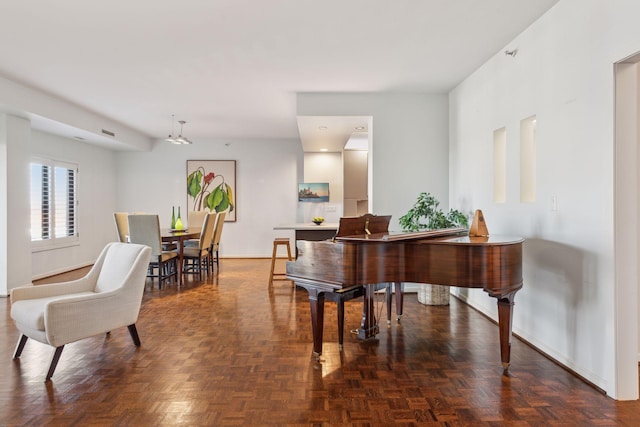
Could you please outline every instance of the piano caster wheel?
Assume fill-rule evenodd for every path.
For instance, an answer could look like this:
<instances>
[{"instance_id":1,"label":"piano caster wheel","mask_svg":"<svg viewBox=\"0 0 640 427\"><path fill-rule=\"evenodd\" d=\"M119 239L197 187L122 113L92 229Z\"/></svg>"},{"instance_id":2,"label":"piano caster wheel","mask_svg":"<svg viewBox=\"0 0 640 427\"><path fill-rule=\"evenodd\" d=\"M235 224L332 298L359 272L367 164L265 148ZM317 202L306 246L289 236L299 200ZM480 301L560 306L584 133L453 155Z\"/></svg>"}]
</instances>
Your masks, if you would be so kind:
<instances>
[{"instance_id":1,"label":"piano caster wheel","mask_svg":"<svg viewBox=\"0 0 640 427\"><path fill-rule=\"evenodd\" d=\"M503 371L503 376L507 376L507 377L511 376L509 371L510 363L502 363Z\"/></svg>"},{"instance_id":2,"label":"piano caster wheel","mask_svg":"<svg viewBox=\"0 0 640 427\"><path fill-rule=\"evenodd\" d=\"M398 315L396 319L397 323L401 323L401 315Z\"/></svg>"}]
</instances>

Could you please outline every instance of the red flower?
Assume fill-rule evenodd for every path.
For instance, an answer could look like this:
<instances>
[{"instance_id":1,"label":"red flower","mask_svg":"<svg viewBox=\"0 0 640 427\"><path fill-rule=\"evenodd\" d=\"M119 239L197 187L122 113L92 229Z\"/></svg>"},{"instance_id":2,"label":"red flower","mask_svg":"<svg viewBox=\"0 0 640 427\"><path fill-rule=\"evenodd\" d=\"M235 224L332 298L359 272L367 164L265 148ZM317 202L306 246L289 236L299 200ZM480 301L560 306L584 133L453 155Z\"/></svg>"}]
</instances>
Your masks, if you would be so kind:
<instances>
[{"instance_id":1,"label":"red flower","mask_svg":"<svg viewBox=\"0 0 640 427\"><path fill-rule=\"evenodd\" d=\"M209 184L214 178L214 176L215 176L213 172L210 173L204 176L204 180L203 178L205 184Z\"/></svg>"}]
</instances>

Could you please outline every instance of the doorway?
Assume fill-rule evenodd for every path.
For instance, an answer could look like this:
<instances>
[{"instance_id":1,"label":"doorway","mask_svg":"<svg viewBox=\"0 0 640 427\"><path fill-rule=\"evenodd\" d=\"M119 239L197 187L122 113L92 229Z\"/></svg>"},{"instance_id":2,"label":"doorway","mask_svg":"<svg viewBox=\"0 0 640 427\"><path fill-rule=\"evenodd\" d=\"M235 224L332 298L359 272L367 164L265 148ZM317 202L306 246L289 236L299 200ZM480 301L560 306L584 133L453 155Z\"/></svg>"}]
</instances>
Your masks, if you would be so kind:
<instances>
[{"instance_id":1,"label":"doorway","mask_svg":"<svg viewBox=\"0 0 640 427\"><path fill-rule=\"evenodd\" d=\"M615 386L617 399L624 400L638 400L638 359L640 338L638 336L640 330L638 312L640 306L638 287L639 257L638 244L640 240L639 227L638 189L639 189L638 159L640 135L640 52L615 64L615 99L614 186L614 210L615 296L614 300L616 356Z\"/></svg>"}]
</instances>

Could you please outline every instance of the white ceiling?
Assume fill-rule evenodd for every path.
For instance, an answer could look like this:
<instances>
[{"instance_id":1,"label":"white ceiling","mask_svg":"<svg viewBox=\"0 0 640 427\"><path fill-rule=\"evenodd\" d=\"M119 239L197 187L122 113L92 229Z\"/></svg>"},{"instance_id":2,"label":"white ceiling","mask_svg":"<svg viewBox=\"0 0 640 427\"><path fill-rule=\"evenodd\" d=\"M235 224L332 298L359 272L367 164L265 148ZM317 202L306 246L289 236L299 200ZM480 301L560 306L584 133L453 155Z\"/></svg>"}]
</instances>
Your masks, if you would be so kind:
<instances>
[{"instance_id":1,"label":"white ceiling","mask_svg":"<svg viewBox=\"0 0 640 427\"><path fill-rule=\"evenodd\" d=\"M304 152L318 152L322 151L335 152L341 152L352 134L364 134L368 133L372 117L368 116L297 116L298 129Z\"/></svg>"},{"instance_id":2,"label":"white ceiling","mask_svg":"<svg viewBox=\"0 0 640 427\"><path fill-rule=\"evenodd\" d=\"M446 93L503 47L516 36L559 0L230 0L113 0L100 2L81 0L31 1L2 0L0 18L0 76L72 102L142 132L152 138L165 138L171 129L171 115L187 122L183 133L196 143L202 138L298 138L296 92L405 92Z\"/></svg>"}]
</instances>

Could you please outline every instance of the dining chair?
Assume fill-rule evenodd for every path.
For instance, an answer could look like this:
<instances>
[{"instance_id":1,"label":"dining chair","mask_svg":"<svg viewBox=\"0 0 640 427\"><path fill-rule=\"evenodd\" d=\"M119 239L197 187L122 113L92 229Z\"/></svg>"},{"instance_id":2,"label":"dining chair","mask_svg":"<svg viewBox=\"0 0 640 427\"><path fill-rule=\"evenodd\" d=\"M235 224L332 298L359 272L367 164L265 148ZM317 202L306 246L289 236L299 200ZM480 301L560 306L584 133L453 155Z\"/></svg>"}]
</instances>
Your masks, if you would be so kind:
<instances>
[{"instance_id":1,"label":"dining chair","mask_svg":"<svg viewBox=\"0 0 640 427\"><path fill-rule=\"evenodd\" d=\"M210 249L210 260L211 270L213 271L214 266L214 262L219 269L219 249L222 231L226 215L226 212L220 212L217 217L216 226L214 233L213 240ZM215 262L213 258L215 252Z\"/></svg>"},{"instance_id":2,"label":"dining chair","mask_svg":"<svg viewBox=\"0 0 640 427\"><path fill-rule=\"evenodd\" d=\"M142 214L140 215L129 215L128 222L131 243L143 244L151 247L152 251L151 259L149 263L149 269L147 277L154 278L158 278L158 285L161 290L163 282L172 278L177 278L177 264L178 252L163 250L159 221L158 215L150 214ZM157 274L153 273L157 267Z\"/></svg>"},{"instance_id":3,"label":"dining chair","mask_svg":"<svg viewBox=\"0 0 640 427\"><path fill-rule=\"evenodd\" d=\"M201 229L206 215L210 212L206 211L189 211L187 218L187 224L188 228L194 228ZM197 247L200 239L190 239L185 241L184 245L187 246Z\"/></svg>"},{"instance_id":4,"label":"dining chair","mask_svg":"<svg viewBox=\"0 0 640 427\"><path fill-rule=\"evenodd\" d=\"M210 213L205 216L197 246L184 246L183 251L183 261L182 272L189 274L199 274L199 278L202 279L202 272L205 267L208 274L209 270L209 265L208 258L210 254L210 250L215 222L217 215L216 213Z\"/></svg>"},{"instance_id":5,"label":"dining chair","mask_svg":"<svg viewBox=\"0 0 640 427\"><path fill-rule=\"evenodd\" d=\"M213 260L214 253L213 246L214 248L216 234L219 225L219 221L224 221L225 213L214 212L215 217L209 250L209 255L207 259L209 269L213 272L214 268L214 258Z\"/></svg>"},{"instance_id":6,"label":"dining chair","mask_svg":"<svg viewBox=\"0 0 640 427\"><path fill-rule=\"evenodd\" d=\"M114 212L114 218L117 234L118 234L119 242L126 243L128 242L129 227L128 226L128 212Z\"/></svg>"}]
</instances>

